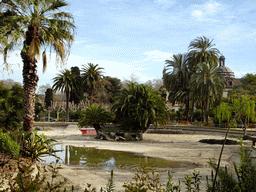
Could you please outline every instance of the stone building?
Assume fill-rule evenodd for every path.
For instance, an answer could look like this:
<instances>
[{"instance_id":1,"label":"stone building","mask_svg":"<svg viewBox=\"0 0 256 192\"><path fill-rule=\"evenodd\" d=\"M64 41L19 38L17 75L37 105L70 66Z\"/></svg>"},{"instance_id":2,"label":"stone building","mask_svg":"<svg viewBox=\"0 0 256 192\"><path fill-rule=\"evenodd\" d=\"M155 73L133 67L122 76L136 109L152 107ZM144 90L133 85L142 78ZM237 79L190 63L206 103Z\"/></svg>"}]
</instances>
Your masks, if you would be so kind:
<instances>
[{"instance_id":1,"label":"stone building","mask_svg":"<svg viewBox=\"0 0 256 192\"><path fill-rule=\"evenodd\" d=\"M231 71L231 69L225 66L225 58L224 56L220 56L219 61L219 72L217 72L221 74L225 77L226 81L226 85L225 89L223 93L223 97L227 97L228 95L228 91L232 89L235 86L239 86L241 84L240 80L235 78L234 72Z\"/></svg>"}]
</instances>

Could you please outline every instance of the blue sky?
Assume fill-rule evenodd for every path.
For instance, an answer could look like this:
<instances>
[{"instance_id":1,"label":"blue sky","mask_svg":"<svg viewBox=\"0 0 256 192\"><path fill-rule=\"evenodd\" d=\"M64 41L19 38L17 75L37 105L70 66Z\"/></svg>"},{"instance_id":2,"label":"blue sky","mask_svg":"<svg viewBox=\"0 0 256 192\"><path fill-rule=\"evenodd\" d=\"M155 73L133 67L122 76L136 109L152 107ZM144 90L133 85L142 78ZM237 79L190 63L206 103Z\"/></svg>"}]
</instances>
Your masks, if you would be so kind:
<instances>
[{"instance_id":1,"label":"blue sky","mask_svg":"<svg viewBox=\"0 0 256 192\"><path fill-rule=\"evenodd\" d=\"M230 68L238 78L247 73L256 73L256 1L231 0L221 1L185 0L72 0L66 0L70 5L68 10L74 14L76 29L75 41L72 47L70 57L65 66L56 68L54 53L52 55L46 71L43 75L42 70L42 61L40 60L38 64L39 86L48 83L52 84L52 78L58 73L60 69L66 68L70 69L73 66L77 66L81 69L82 65L90 62L96 64L105 69L105 75L120 78L121 80L130 78L131 74L139 77L140 82L144 82L156 78L161 78L166 59L171 59L173 54L184 53L188 50L189 43L198 37L205 36L210 39L214 39L213 42L220 51L226 57L226 66ZM0 78L6 79L10 78L16 81L22 82L22 64L18 51L15 57L14 53L9 59L10 63L17 64L19 62L20 66L12 65L13 73L9 77L5 71Z\"/></svg>"}]
</instances>

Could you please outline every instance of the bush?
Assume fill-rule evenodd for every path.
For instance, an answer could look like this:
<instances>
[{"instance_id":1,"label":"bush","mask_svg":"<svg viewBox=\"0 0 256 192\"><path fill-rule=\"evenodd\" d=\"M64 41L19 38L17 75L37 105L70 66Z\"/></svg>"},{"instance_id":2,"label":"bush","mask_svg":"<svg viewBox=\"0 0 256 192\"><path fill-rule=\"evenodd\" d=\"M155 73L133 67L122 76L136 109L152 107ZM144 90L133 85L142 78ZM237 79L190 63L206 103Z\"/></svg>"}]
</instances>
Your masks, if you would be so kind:
<instances>
[{"instance_id":1,"label":"bush","mask_svg":"<svg viewBox=\"0 0 256 192\"><path fill-rule=\"evenodd\" d=\"M53 146L57 144L59 144L53 139L47 139L47 137L43 135L38 135L38 133L36 132L31 132L33 133L28 132L24 132L22 135L21 150L21 154L25 157L30 158L34 161L38 161L42 160L41 157L49 155L56 157L55 153L59 151L60 150L54 150Z\"/></svg>"},{"instance_id":2,"label":"bush","mask_svg":"<svg viewBox=\"0 0 256 192\"><path fill-rule=\"evenodd\" d=\"M12 156L15 157L19 155L20 148L19 144L14 141L13 140L9 134L7 133L3 133L1 129L0 130L0 153L4 153Z\"/></svg>"},{"instance_id":3,"label":"bush","mask_svg":"<svg viewBox=\"0 0 256 192\"><path fill-rule=\"evenodd\" d=\"M5 129L8 130L16 130L21 127L22 116L23 110L23 90L21 86L16 84L14 85L13 85L11 89L6 88L0 85L0 127Z\"/></svg>"},{"instance_id":4,"label":"bush","mask_svg":"<svg viewBox=\"0 0 256 192\"><path fill-rule=\"evenodd\" d=\"M156 91L151 87L143 84L129 83L127 87L121 90L119 94L115 96L114 100L116 101L111 110L115 113L115 121L120 124L125 131L140 131L144 132L148 129L150 124L159 124L165 126L168 120L169 120L169 116L164 99L158 94L160 93Z\"/></svg>"},{"instance_id":5,"label":"bush","mask_svg":"<svg viewBox=\"0 0 256 192\"><path fill-rule=\"evenodd\" d=\"M196 109L193 113L193 121L196 121L194 120L199 121L203 121L202 110L200 109Z\"/></svg>"},{"instance_id":6,"label":"bush","mask_svg":"<svg viewBox=\"0 0 256 192\"><path fill-rule=\"evenodd\" d=\"M3 133L1 129L0 130L0 161L0 165L1 167L5 165L11 159L7 157L9 156L12 157L16 157L18 156L20 151L20 147L19 144L14 141L8 133Z\"/></svg>"},{"instance_id":7,"label":"bush","mask_svg":"<svg viewBox=\"0 0 256 192\"><path fill-rule=\"evenodd\" d=\"M218 180L216 182L215 187L215 191L222 192L226 192L230 191L235 192L252 192L256 191L256 164L252 162L252 158L250 157L250 153L251 153L250 149L244 147L242 139L240 139L240 146L241 146L239 155L240 157L240 162L239 164L233 163L233 167L235 171L236 175L235 174L236 178L229 172L227 167L221 168L220 169L217 176ZM207 179L207 191L212 191L213 185L213 172L212 175L212 179L209 181L208 177ZM217 164L212 161L211 159L210 163L211 167L216 171L217 167Z\"/></svg>"},{"instance_id":8,"label":"bush","mask_svg":"<svg viewBox=\"0 0 256 192\"><path fill-rule=\"evenodd\" d=\"M87 108L88 109L82 111L78 124L79 127L82 127L86 125L92 125L95 129L98 134L98 130L102 127L100 126L103 125L112 121L112 118L111 113L102 107L95 104L91 105Z\"/></svg>"}]
</instances>

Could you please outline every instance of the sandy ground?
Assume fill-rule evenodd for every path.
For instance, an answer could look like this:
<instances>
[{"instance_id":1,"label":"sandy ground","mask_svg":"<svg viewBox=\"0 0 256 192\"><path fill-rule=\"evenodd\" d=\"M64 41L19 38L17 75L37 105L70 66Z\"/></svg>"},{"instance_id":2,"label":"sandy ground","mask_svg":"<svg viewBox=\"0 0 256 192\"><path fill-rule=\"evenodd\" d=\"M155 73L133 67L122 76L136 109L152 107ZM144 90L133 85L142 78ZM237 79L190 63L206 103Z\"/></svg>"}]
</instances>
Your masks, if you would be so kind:
<instances>
[{"instance_id":1,"label":"sandy ground","mask_svg":"<svg viewBox=\"0 0 256 192\"><path fill-rule=\"evenodd\" d=\"M71 125L64 129L56 129L53 131L41 131L39 132L50 137L54 137L57 141L65 145L93 147L100 149L105 149L121 151L126 151L140 153L147 156L160 158L180 162L184 162L185 168L179 168L159 169L158 173L160 174L162 183L167 183L167 171L170 170L173 176L174 183L177 183L178 179L183 179L185 175L192 175L194 170L199 171L202 178L202 183L201 188L203 192L206 184L206 175L210 175L211 169L208 164L210 158L218 159L222 145L215 145L205 144L198 142L201 139L224 139L224 134L208 133L178 134L153 134L147 133L143 134L143 141L133 142L117 142L96 140L90 137L81 134L76 125ZM74 184L76 191L82 191L86 187L88 182L99 191L100 187L105 187L110 175L110 171L98 170L89 170L83 167L62 165L63 169L61 169L59 173L64 177L68 179L68 185ZM135 170L123 170L115 169L114 173L115 191L125 191L122 187L124 182L131 181L133 176L134 176ZM238 162L238 157L239 145L226 145L223 153L221 166L230 165L233 161ZM245 141L245 145L251 146L250 141ZM233 137L228 139L238 140L234 137ZM184 190L184 184L182 183L183 188Z\"/></svg>"}]
</instances>

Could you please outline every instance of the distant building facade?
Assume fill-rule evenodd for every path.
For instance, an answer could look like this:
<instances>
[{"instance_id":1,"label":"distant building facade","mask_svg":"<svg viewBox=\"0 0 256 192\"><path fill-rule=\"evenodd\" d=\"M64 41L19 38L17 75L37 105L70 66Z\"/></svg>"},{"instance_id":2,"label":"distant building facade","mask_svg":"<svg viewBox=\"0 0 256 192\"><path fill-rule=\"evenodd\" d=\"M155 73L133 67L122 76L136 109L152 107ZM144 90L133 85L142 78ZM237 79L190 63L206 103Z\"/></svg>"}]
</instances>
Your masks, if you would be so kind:
<instances>
[{"instance_id":1,"label":"distant building facade","mask_svg":"<svg viewBox=\"0 0 256 192\"><path fill-rule=\"evenodd\" d=\"M218 66L219 71L218 73L224 76L224 77L226 81L226 85L225 89L223 93L223 97L227 97L228 95L228 91L232 89L234 86L238 86L242 84L241 83L240 80L235 78L234 72L232 72L229 68L225 66L225 58L224 56L220 56L219 61L219 68Z\"/></svg>"}]
</instances>

